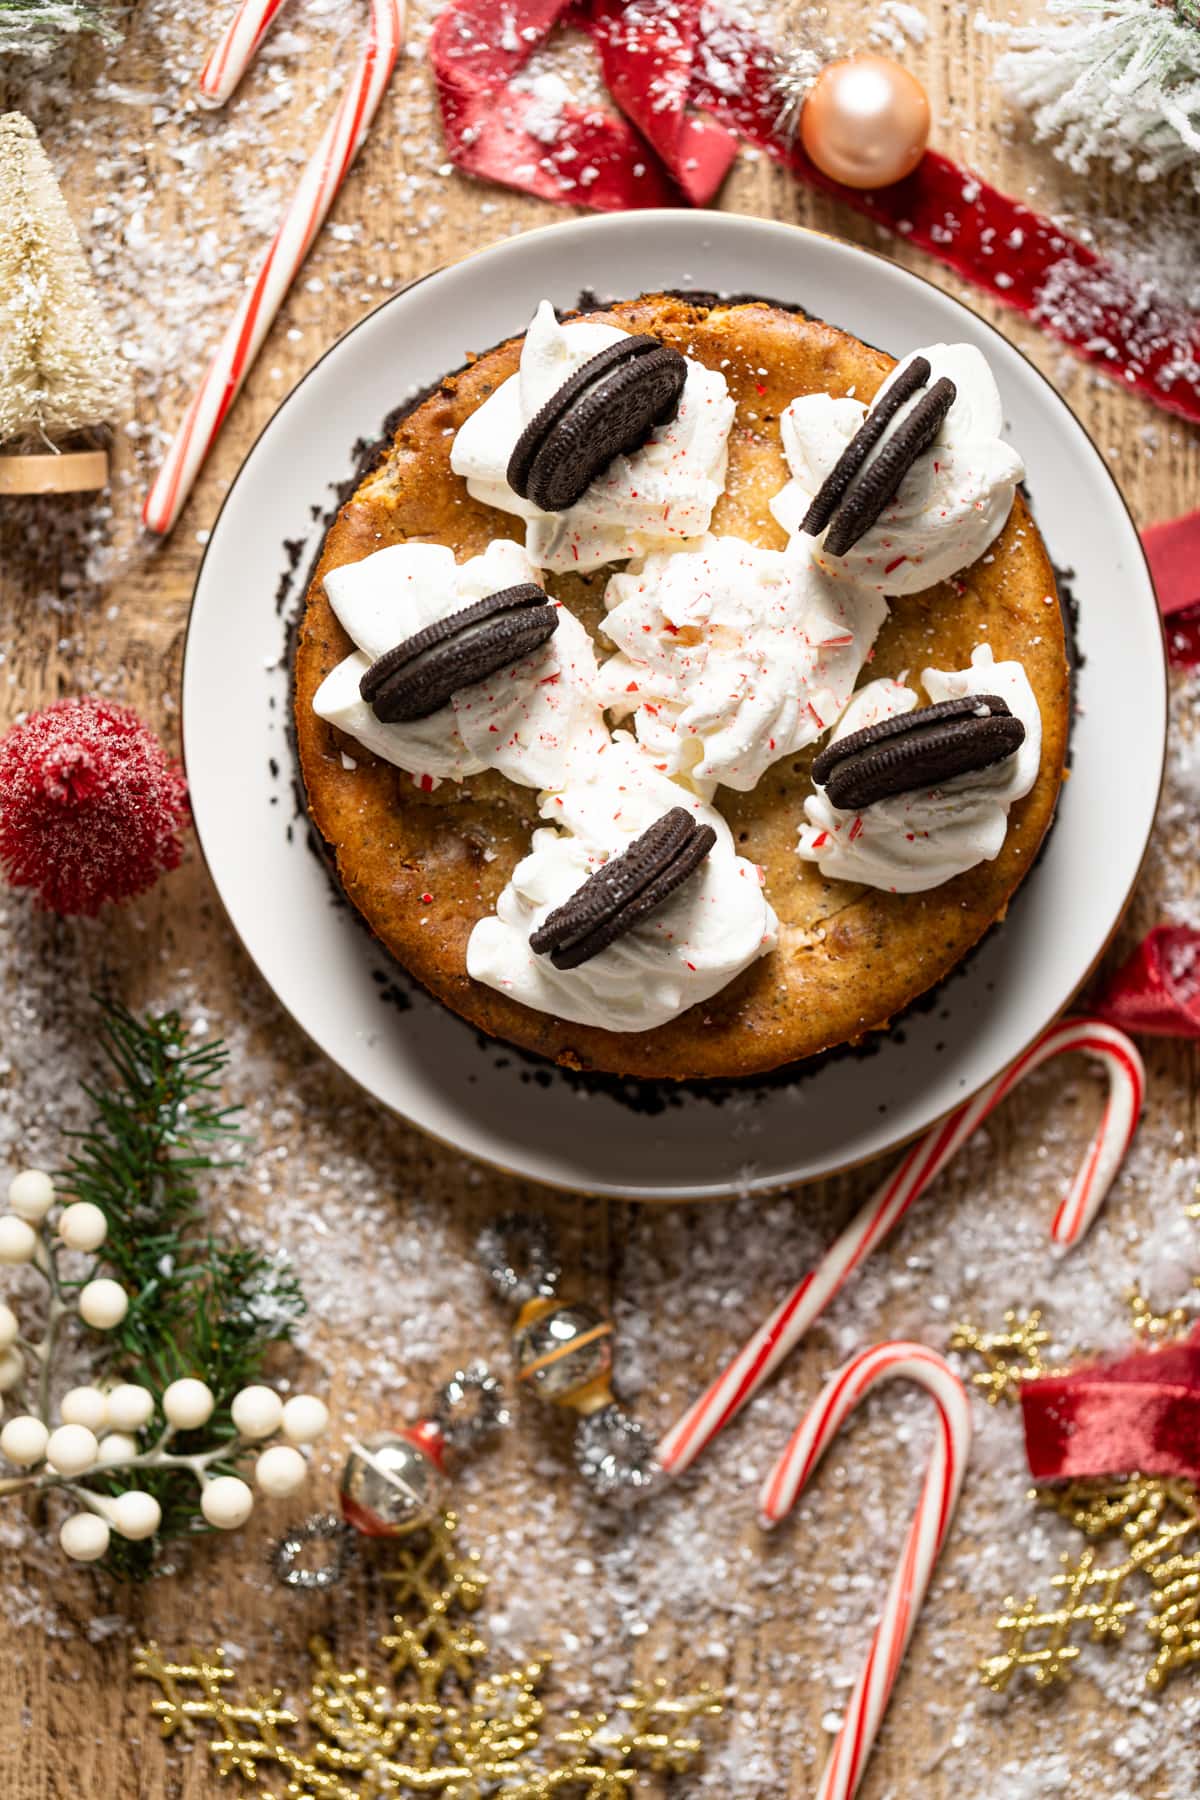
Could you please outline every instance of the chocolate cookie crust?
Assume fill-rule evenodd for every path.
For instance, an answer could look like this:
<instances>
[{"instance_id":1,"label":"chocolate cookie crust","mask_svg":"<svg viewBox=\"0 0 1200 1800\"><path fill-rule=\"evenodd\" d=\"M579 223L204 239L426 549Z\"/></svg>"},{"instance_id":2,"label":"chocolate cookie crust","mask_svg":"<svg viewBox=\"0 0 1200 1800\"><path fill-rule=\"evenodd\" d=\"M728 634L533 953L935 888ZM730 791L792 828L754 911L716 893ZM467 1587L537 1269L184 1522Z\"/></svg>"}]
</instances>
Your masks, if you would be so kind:
<instances>
[{"instance_id":1,"label":"chocolate cookie crust","mask_svg":"<svg viewBox=\"0 0 1200 1800\"><path fill-rule=\"evenodd\" d=\"M771 767L752 794L717 794L740 853L760 863L781 927L779 947L712 999L651 1033L619 1034L560 1022L469 980L465 946L474 923L490 912L537 825L536 796L491 772L426 793L312 713L311 700L322 679L351 648L320 586L326 571L403 540L447 543L463 561L498 537L521 538L521 521L474 501L449 466L449 444L460 423L518 366L521 338L513 338L456 372L399 424L389 451L341 509L328 534L306 601L295 657L295 724L312 821L331 847L344 890L384 944L432 993L479 1028L571 1066L656 1078L737 1077L776 1067L875 1030L945 975L1006 909L1049 825L1062 779L1069 718L1069 690L1062 620L1049 558L1021 496L987 557L949 582L895 601L863 679L968 665L975 644L990 643L997 660L1021 659L1042 711L1043 747L1038 783L1012 810L1001 856L930 892L900 896L827 880L795 854L796 833L810 784L811 751ZM779 441L779 414L798 393L822 391L870 399L894 363L830 325L763 303L722 304L651 294L594 316L660 340L724 373L737 404L726 492L716 509L712 528L773 548L786 542L766 503L789 476ZM547 576L546 589L583 618L601 645L605 570L589 576Z\"/></svg>"}]
</instances>

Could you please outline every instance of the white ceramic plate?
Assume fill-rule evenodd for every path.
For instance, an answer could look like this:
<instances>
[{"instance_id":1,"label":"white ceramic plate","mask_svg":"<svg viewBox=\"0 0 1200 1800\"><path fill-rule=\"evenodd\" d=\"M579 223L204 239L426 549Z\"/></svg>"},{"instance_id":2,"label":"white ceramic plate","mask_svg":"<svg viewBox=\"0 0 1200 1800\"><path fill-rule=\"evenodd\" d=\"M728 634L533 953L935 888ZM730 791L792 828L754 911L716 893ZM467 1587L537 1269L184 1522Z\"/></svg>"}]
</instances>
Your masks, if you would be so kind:
<instances>
[{"instance_id":1,"label":"white ceramic plate","mask_svg":"<svg viewBox=\"0 0 1200 1800\"><path fill-rule=\"evenodd\" d=\"M184 747L199 840L234 928L279 1001L328 1056L381 1102L457 1149L538 1180L605 1194L662 1199L720 1195L809 1179L881 1152L923 1129L998 1073L1065 1007L1110 938L1138 873L1159 793L1165 744L1166 682L1157 606L1136 531L1101 456L1055 391L1007 341L952 298L877 256L793 227L715 213L662 212L573 220L503 242L396 295L343 337L282 404L241 469L215 527L196 587L183 676ZM866 1060L846 1054L787 1084L757 1083L715 1102L692 1091L639 1094L636 1106L616 1083L591 1087L478 1036L402 977L334 892L294 810L284 632L276 601L285 541L313 537L313 513L351 471L353 445L377 437L385 411L482 349L523 328L541 297L571 307L584 289L615 298L664 287L764 296L797 304L898 355L932 340L969 340L987 354L1000 386L1011 437L1025 459L1035 512L1057 564L1073 570L1083 656L1073 768L1047 852L1016 898L1007 922L942 990ZM411 1006L388 1004L387 992L411 993Z\"/></svg>"}]
</instances>

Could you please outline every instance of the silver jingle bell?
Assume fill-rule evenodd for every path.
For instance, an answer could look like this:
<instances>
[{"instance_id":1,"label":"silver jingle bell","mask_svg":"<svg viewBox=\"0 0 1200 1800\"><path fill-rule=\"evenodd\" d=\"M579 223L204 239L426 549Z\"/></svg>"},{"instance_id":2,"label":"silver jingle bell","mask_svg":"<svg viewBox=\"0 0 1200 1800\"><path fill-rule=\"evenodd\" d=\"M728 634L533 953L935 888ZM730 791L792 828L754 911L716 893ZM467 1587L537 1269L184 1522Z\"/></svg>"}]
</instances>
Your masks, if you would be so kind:
<instances>
[{"instance_id":1,"label":"silver jingle bell","mask_svg":"<svg viewBox=\"0 0 1200 1800\"><path fill-rule=\"evenodd\" d=\"M352 1446L338 1490L343 1519L363 1535L373 1537L398 1537L423 1528L445 1509L447 1485L440 1463L441 1440L436 1428L423 1423L406 1432L379 1435Z\"/></svg>"}]
</instances>

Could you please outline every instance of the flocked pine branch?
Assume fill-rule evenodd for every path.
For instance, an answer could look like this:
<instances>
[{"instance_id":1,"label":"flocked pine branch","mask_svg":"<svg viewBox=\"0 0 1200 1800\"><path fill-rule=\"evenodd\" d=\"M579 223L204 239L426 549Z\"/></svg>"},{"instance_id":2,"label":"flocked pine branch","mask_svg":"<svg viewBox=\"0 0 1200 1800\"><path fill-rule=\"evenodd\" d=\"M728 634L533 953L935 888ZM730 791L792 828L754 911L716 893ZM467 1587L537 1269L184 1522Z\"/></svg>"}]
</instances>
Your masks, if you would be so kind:
<instances>
[{"instance_id":1,"label":"flocked pine branch","mask_svg":"<svg viewBox=\"0 0 1200 1800\"><path fill-rule=\"evenodd\" d=\"M1096 160L1108 160L1117 171L1150 183L1187 169L1200 190L1200 0L1047 0L1046 19L1015 27L977 15L979 29L1003 37L1009 46L997 65L997 78L1011 97L1031 114L1036 138L1053 142L1055 155L1076 172L1085 173Z\"/></svg>"},{"instance_id":2,"label":"flocked pine branch","mask_svg":"<svg viewBox=\"0 0 1200 1800\"><path fill-rule=\"evenodd\" d=\"M112 43L118 36L110 8L103 4L92 4L87 0L0 0L0 55L18 55L41 61L48 57L66 37L92 33Z\"/></svg>"},{"instance_id":3,"label":"flocked pine branch","mask_svg":"<svg viewBox=\"0 0 1200 1800\"><path fill-rule=\"evenodd\" d=\"M146 1574L164 1540L215 1527L234 1528L250 1514L254 1494L240 1471L252 1453L254 1482L267 1495L293 1493L305 1477L305 1462L297 1449L324 1428L325 1408L307 1395L285 1403L257 1380L270 1347L289 1338L304 1303L287 1264L213 1234L204 1223L199 1181L237 1161L236 1116L219 1091L228 1056L220 1042L193 1043L177 1013L140 1018L111 1005L100 1022L104 1080L84 1089L95 1111L88 1128L73 1134L68 1167L56 1180L30 1169L15 1177L0 1225L0 1263L32 1265L46 1285L40 1334L0 1303L0 1389L17 1409L0 1432L0 1453L20 1473L0 1478L0 1495L63 1490L80 1509L65 1519L60 1536L67 1553L84 1561L103 1556L117 1573ZM80 1323L103 1334L96 1357L96 1384L57 1394L61 1334ZM262 1450L262 1441L281 1430L287 1441Z\"/></svg>"}]
</instances>

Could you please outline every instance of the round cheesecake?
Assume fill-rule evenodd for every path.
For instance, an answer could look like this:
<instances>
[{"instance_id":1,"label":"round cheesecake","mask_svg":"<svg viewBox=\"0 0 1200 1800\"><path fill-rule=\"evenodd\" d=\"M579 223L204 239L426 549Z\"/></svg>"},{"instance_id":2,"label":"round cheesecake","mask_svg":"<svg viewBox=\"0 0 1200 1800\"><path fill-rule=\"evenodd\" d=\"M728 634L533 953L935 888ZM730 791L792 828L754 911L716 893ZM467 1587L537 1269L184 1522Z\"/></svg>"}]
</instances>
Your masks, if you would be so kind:
<instances>
[{"instance_id":1,"label":"round cheesecake","mask_svg":"<svg viewBox=\"0 0 1200 1800\"><path fill-rule=\"evenodd\" d=\"M304 603L293 661L295 731L310 816L328 847L343 892L391 954L438 999L480 1030L577 1069L668 1079L736 1078L780 1067L877 1031L948 974L1007 908L1050 824L1063 778L1070 714L1070 689L1062 613L1047 552L1020 492L986 554L938 585L892 597L860 684L888 676L918 688L922 669L964 670L981 644L1000 662L1020 662L1042 717L1040 760L1033 786L1011 806L999 854L922 892L900 892L829 878L796 851L819 744L771 764L748 792L719 785L712 802L730 826L737 855L758 866L779 926L777 943L713 996L650 1030L610 1031L536 1010L467 975L467 945L476 924L490 916L540 824L537 792L493 770L423 785L314 712L317 690L354 648L324 592L325 575L391 545L413 543L447 546L461 565L499 539L523 540L524 520L474 497L450 465L455 433L520 365L521 337L472 359L405 414L385 450L341 508L327 536ZM736 406L724 488L712 514L710 532L776 551L789 543L770 506L790 479L779 422L797 396L824 394L869 402L895 365L892 358L826 323L762 302L726 304L655 293L587 317L648 335L723 375ZM604 634L607 568L544 576L545 590L588 629L601 659L614 648Z\"/></svg>"}]
</instances>

